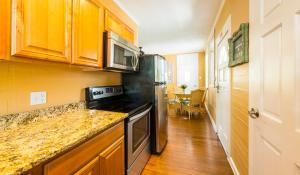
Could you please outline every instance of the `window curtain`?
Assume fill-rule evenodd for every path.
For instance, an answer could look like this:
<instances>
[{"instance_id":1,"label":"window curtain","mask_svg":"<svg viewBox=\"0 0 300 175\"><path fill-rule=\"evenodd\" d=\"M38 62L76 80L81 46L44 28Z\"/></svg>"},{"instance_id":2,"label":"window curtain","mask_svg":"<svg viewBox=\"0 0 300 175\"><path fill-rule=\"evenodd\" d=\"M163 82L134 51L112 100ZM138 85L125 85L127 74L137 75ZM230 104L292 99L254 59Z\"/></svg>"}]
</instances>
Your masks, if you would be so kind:
<instances>
[{"instance_id":1,"label":"window curtain","mask_svg":"<svg viewBox=\"0 0 300 175\"><path fill-rule=\"evenodd\" d=\"M198 89L199 87L198 74L199 70L199 60L197 52L192 54L186 54L178 55L177 58L177 86L180 86L184 84L188 86L187 87L186 92L190 94L191 90Z\"/></svg>"}]
</instances>

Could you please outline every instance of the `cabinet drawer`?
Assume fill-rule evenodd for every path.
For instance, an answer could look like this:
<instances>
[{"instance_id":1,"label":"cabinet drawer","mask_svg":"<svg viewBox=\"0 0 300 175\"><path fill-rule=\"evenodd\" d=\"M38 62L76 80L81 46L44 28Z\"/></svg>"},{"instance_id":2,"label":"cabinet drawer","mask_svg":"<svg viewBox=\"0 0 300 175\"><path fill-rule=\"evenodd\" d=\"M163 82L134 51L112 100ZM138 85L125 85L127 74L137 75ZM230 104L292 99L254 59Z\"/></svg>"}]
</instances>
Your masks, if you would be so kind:
<instances>
[{"instance_id":1,"label":"cabinet drawer","mask_svg":"<svg viewBox=\"0 0 300 175\"><path fill-rule=\"evenodd\" d=\"M67 175L75 173L77 171L83 167L100 154L101 152L109 147L118 140L122 137L124 137L124 122L122 122L86 142L58 158L47 164L44 168L44 174L47 175Z\"/></svg>"}]
</instances>

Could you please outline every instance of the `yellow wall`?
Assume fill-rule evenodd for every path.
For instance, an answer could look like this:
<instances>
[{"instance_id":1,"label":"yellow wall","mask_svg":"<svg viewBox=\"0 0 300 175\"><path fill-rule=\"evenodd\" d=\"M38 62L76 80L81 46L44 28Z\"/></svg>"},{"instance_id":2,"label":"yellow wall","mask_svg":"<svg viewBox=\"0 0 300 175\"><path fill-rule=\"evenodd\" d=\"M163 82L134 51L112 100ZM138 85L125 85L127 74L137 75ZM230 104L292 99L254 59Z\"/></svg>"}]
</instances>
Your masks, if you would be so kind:
<instances>
[{"instance_id":1,"label":"yellow wall","mask_svg":"<svg viewBox=\"0 0 300 175\"><path fill-rule=\"evenodd\" d=\"M241 175L248 175L248 116L247 112L248 108L248 85L249 87L248 80L249 80L248 73L248 64L243 64L245 65L238 66L231 69L231 155ZM221 30L229 15L231 15L231 29L232 33L238 29L240 24L249 21L249 0L226 0L220 15L216 22L215 29L215 38L218 36ZM211 114L215 115L215 107L212 107L209 109ZM211 89L209 93L213 96L215 96L215 89Z\"/></svg>"},{"instance_id":2,"label":"yellow wall","mask_svg":"<svg viewBox=\"0 0 300 175\"><path fill-rule=\"evenodd\" d=\"M204 89L205 87L205 80L206 76L205 75L205 52L200 52L199 55L199 67L198 71L199 70L198 74L199 82L199 88Z\"/></svg>"},{"instance_id":3,"label":"yellow wall","mask_svg":"<svg viewBox=\"0 0 300 175\"><path fill-rule=\"evenodd\" d=\"M11 113L24 111L56 105L82 101L85 98L84 93L84 88L89 86L104 85L120 85L120 74L116 73L94 72L85 72L78 68L69 66L65 64L45 63L40 63L36 64L30 63L23 63L1 62L0 63L0 115ZM47 91L47 104L44 105L30 106L30 91Z\"/></svg>"},{"instance_id":4,"label":"yellow wall","mask_svg":"<svg viewBox=\"0 0 300 175\"><path fill-rule=\"evenodd\" d=\"M238 29L241 23L250 21L249 20L249 0L226 0L220 15L215 26L215 33L217 37L227 19L230 14L231 16L231 29L232 33Z\"/></svg>"},{"instance_id":5,"label":"yellow wall","mask_svg":"<svg viewBox=\"0 0 300 175\"><path fill-rule=\"evenodd\" d=\"M231 80L232 78L231 86L231 155L241 175L248 175L248 152L249 148L248 135L248 100L249 88L248 90L249 82L248 84L249 79L248 64L246 64L236 67L231 70Z\"/></svg>"},{"instance_id":6,"label":"yellow wall","mask_svg":"<svg viewBox=\"0 0 300 175\"><path fill-rule=\"evenodd\" d=\"M0 115L11 113L19 112L56 105L77 102L84 100L84 88L88 86L105 85L117 85L121 84L121 73L109 73L98 71L84 71L89 68L83 68L66 64L46 62L20 58L14 58L12 62L0 61ZM127 15L111 0L100 0L105 7L112 12L123 21L131 28L135 31L135 41L137 44L138 32L138 25ZM47 91L47 103L43 105L30 106L30 91ZM10 52L5 46L10 45L8 38L10 34L9 32L4 37L0 36L0 47L0 59L7 59ZM0 18L9 21L10 0L1 1L1 7ZM10 24L9 23L0 27L0 31L4 33L11 30L9 28Z\"/></svg>"},{"instance_id":7,"label":"yellow wall","mask_svg":"<svg viewBox=\"0 0 300 175\"><path fill-rule=\"evenodd\" d=\"M168 62L170 62L173 68L173 75L172 79L173 81L167 85L168 94L172 94L176 88L177 86L177 63L176 61L177 55L181 55L179 54L173 54L171 55L166 55L164 56ZM199 65L199 70L198 74L199 82L199 88L205 88L205 77L206 79L205 72L205 52L200 52L198 53Z\"/></svg>"}]
</instances>

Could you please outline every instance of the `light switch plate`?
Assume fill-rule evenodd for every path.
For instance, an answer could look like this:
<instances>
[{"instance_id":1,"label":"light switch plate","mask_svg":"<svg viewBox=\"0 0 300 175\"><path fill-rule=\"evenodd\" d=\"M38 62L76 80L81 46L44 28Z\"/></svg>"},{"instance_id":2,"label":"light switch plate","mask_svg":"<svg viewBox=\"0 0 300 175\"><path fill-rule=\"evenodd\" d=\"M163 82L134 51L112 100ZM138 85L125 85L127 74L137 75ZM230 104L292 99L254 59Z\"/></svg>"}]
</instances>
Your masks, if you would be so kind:
<instances>
[{"instance_id":1,"label":"light switch plate","mask_svg":"<svg viewBox=\"0 0 300 175\"><path fill-rule=\"evenodd\" d=\"M46 92L31 92L30 95L30 105L36 105L45 104L46 102L47 96Z\"/></svg>"}]
</instances>

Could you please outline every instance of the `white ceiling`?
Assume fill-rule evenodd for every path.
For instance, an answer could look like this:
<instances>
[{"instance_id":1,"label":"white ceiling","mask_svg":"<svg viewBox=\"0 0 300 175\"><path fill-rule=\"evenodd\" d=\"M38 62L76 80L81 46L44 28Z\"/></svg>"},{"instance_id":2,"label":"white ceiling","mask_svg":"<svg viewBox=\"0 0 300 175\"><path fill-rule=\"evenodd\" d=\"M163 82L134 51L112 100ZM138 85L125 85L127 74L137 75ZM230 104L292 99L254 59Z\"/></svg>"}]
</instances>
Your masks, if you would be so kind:
<instances>
[{"instance_id":1,"label":"white ceiling","mask_svg":"<svg viewBox=\"0 0 300 175\"><path fill-rule=\"evenodd\" d=\"M145 53L156 53L163 54L182 53L195 52L203 50L218 10L222 0L115 0L118 5L123 9L134 19L139 26L139 46L143 46Z\"/></svg>"}]
</instances>

